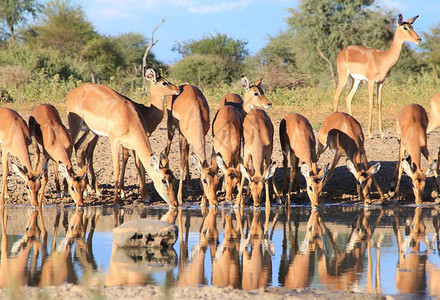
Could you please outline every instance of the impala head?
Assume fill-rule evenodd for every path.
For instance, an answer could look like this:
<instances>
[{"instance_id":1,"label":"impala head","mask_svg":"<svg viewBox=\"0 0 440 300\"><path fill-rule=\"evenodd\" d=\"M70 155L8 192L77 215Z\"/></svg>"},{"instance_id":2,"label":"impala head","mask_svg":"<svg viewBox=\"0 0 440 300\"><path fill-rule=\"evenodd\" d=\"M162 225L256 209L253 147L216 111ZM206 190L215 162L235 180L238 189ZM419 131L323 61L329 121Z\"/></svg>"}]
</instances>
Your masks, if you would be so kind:
<instances>
[{"instance_id":1,"label":"impala head","mask_svg":"<svg viewBox=\"0 0 440 300\"><path fill-rule=\"evenodd\" d=\"M272 104L265 96L261 86L263 79L258 80L254 85L250 85L249 80L242 74L241 81L242 85L245 90L244 99L244 105L250 109L259 108L267 109L272 107Z\"/></svg>"},{"instance_id":2,"label":"impala head","mask_svg":"<svg viewBox=\"0 0 440 300\"><path fill-rule=\"evenodd\" d=\"M276 167L276 163L272 162L270 166L267 168L262 176L258 175L252 176L249 170L242 164L240 164L240 169L243 176L248 179L249 183L249 188L250 188L255 208L260 207L260 201L265 182L271 178L274 175Z\"/></svg>"},{"instance_id":3,"label":"impala head","mask_svg":"<svg viewBox=\"0 0 440 300\"><path fill-rule=\"evenodd\" d=\"M403 22L403 18L401 14L399 14L397 22L396 34L398 34L398 36L402 41L415 42L413 43L418 44L422 41L421 40L420 36L415 32L412 26L415 20L419 17L418 15Z\"/></svg>"},{"instance_id":4,"label":"impala head","mask_svg":"<svg viewBox=\"0 0 440 300\"><path fill-rule=\"evenodd\" d=\"M210 206L217 206L218 202L216 194L217 188L219 181L217 170L217 165L216 160L213 156L212 162L212 166L207 166L206 160L203 164L195 154L191 154L191 161L192 163L200 173L200 180L202 188L204 194L207 198L209 202Z\"/></svg>"},{"instance_id":5,"label":"impala head","mask_svg":"<svg viewBox=\"0 0 440 300\"><path fill-rule=\"evenodd\" d=\"M380 168L380 163L376 163L367 170L366 171L354 164L347 158L347 168L354 176L356 180L358 195L359 193L360 200L364 202L364 205L368 205L371 204L370 194L370 190L372 181L372 176L378 172Z\"/></svg>"},{"instance_id":6,"label":"impala head","mask_svg":"<svg viewBox=\"0 0 440 300\"><path fill-rule=\"evenodd\" d=\"M48 162L47 160L44 165L37 171L28 170L26 166L20 167L14 164L12 166L14 171L19 177L23 178L25 182L28 195L32 206L37 207L39 204L37 199L38 195L41 185L41 178L47 170Z\"/></svg>"},{"instance_id":7,"label":"impala head","mask_svg":"<svg viewBox=\"0 0 440 300\"><path fill-rule=\"evenodd\" d=\"M58 170L61 174L66 180L68 184L68 190L70 195L76 204L77 207L84 206L84 201L83 194L86 187L86 177L88 165L86 165L80 169L80 171L76 175L72 168L67 168L63 163L59 162Z\"/></svg>"},{"instance_id":8,"label":"impala head","mask_svg":"<svg viewBox=\"0 0 440 300\"><path fill-rule=\"evenodd\" d=\"M217 164L220 170L223 172L224 176L225 192L226 192L225 196L225 200L230 201L232 201L232 194L235 186L237 186L240 181L241 177L241 174L239 170L230 165L226 167L222 158L220 154L217 154L216 158Z\"/></svg>"},{"instance_id":9,"label":"impala head","mask_svg":"<svg viewBox=\"0 0 440 300\"><path fill-rule=\"evenodd\" d=\"M150 156L150 166L154 169L155 173L149 174L152 179L154 183L155 188L159 195L167 202L170 207L177 207L178 204L174 190L175 177L169 167L169 162L167 156L163 153L160 154L160 159L154 155Z\"/></svg>"},{"instance_id":10,"label":"impala head","mask_svg":"<svg viewBox=\"0 0 440 300\"><path fill-rule=\"evenodd\" d=\"M157 94L164 98L168 96L179 95L180 91L179 87L173 84L152 69L150 68L151 69L144 68L144 75L143 73L144 78L152 83L151 86L151 93Z\"/></svg>"},{"instance_id":11,"label":"impala head","mask_svg":"<svg viewBox=\"0 0 440 300\"><path fill-rule=\"evenodd\" d=\"M320 202L319 197L323 187L323 183L326 177L327 177L329 165L327 164L325 168L323 168L316 174L310 169L306 163L301 164L301 174L305 177L306 181L307 190L307 194L311 202L312 209L318 207Z\"/></svg>"},{"instance_id":12,"label":"impala head","mask_svg":"<svg viewBox=\"0 0 440 300\"><path fill-rule=\"evenodd\" d=\"M426 177L435 170L437 162L435 161L430 164L427 168L425 172L419 168L417 166L415 163L410 164L411 160L409 156L408 159L402 159L402 165L403 169L407 175L411 178L412 183L412 187L415 197L415 203L418 205L422 204L423 195L423 191L425 186L426 181Z\"/></svg>"},{"instance_id":13,"label":"impala head","mask_svg":"<svg viewBox=\"0 0 440 300\"><path fill-rule=\"evenodd\" d=\"M315 251L317 246L323 249L322 241L321 239L323 234L323 230L320 223L321 219L317 210L311 210L311 213L307 223L306 235L301 245L301 252L306 253L311 251Z\"/></svg>"}]
</instances>

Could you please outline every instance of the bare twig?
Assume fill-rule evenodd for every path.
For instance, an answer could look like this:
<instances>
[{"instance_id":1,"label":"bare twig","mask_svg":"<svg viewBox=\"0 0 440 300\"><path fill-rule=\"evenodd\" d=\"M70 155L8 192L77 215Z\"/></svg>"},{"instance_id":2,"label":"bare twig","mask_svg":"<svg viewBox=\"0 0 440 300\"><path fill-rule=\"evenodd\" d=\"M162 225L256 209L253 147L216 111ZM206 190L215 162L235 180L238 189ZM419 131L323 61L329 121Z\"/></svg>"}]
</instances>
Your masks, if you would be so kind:
<instances>
[{"instance_id":1,"label":"bare twig","mask_svg":"<svg viewBox=\"0 0 440 300\"><path fill-rule=\"evenodd\" d=\"M333 69L332 64L329 59L325 57L321 50L320 50L318 46L316 48L319 54L328 64L332 79L334 87L335 85L336 87L335 76L334 78L334 73Z\"/></svg>"},{"instance_id":2,"label":"bare twig","mask_svg":"<svg viewBox=\"0 0 440 300\"><path fill-rule=\"evenodd\" d=\"M147 48L144 54L143 58L142 73L144 78L145 78L145 72L147 61L147 57L151 49L158 41L157 39L155 42L154 38L154 34L157 29L166 21L164 20L166 19L162 18L161 22L154 28L151 35L151 39L150 43ZM145 81L144 79L143 91L144 93L145 91Z\"/></svg>"}]
</instances>

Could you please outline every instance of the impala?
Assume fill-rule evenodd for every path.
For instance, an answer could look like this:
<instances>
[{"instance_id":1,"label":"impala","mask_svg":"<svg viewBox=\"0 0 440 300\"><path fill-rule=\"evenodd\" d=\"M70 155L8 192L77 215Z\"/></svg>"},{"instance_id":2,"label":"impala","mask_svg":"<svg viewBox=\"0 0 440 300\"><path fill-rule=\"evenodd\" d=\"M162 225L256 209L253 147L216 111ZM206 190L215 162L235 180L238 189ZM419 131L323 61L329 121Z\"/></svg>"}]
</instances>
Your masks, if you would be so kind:
<instances>
[{"instance_id":1,"label":"impala","mask_svg":"<svg viewBox=\"0 0 440 300\"><path fill-rule=\"evenodd\" d=\"M302 162L301 171L306 180L306 188L307 194L311 202L312 207L317 207L319 204L319 198L323 185L323 183L328 173L328 164L318 172L317 166L316 147L316 142L312 127L308 120L300 114L291 113L280 122L279 132L282 152L283 156L283 192L286 197L286 187L288 155L289 153L291 167L289 184L286 205L290 205L290 200L293 181L295 177L296 190L299 191L299 179L298 170L299 162Z\"/></svg>"},{"instance_id":2,"label":"impala","mask_svg":"<svg viewBox=\"0 0 440 300\"><path fill-rule=\"evenodd\" d=\"M402 109L397 119L397 137L399 144L399 154L397 164L394 172L390 190L394 192L394 196L398 197L400 182L403 171L411 178L413 191L415 196L415 202L418 206L422 203L423 193L426 181L426 176L435 171L435 180L437 183L436 161L433 161L428 151L427 144L426 130L428 126L428 117L424 108L417 104L409 104ZM428 161L428 166L424 172L421 167L421 158L422 154ZM405 160L405 154L408 154L408 158Z\"/></svg>"},{"instance_id":3,"label":"impala","mask_svg":"<svg viewBox=\"0 0 440 300\"><path fill-rule=\"evenodd\" d=\"M351 116L345 113L335 112L329 116L324 120L318 136L318 151L317 155L319 160L320 155L329 147L335 153L333 161L328 174L323 183L324 186L331 177L338 162L343 155L347 155L347 168L355 177L357 185L357 191L361 201L366 205L370 205L370 187L373 180L382 199L383 194L378 184L373 175L380 169L380 163L377 163L370 167L366 155L364 144L364 137L362 129L358 121ZM365 166L366 170L362 169L361 163Z\"/></svg>"},{"instance_id":4,"label":"impala","mask_svg":"<svg viewBox=\"0 0 440 300\"><path fill-rule=\"evenodd\" d=\"M208 196L209 205L218 205L216 194L218 181L217 166L213 165L209 166L206 158L205 147L205 138L210 126L208 102L203 94L197 87L190 85L183 85L179 88L181 92L178 96L174 96L168 100L168 120L167 124L168 130L168 141L165 152L168 156L172 141L176 128L179 132L180 162L180 178L177 198L180 205L182 202L182 193L184 173L186 167L186 179L187 189L190 185L190 180L188 159L189 145L193 146L194 155L191 161L195 164L201 175L200 179L203 192L204 193L202 203L204 206Z\"/></svg>"},{"instance_id":5,"label":"impala","mask_svg":"<svg viewBox=\"0 0 440 300\"><path fill-rule=\"evenodd\" d=\"M369 48L361 46L350 46L340 51L337 56L338 84L334 96L334 111L338 111L338 103L341 92L349 76L353 78L353 82L352 87L346 99L348 113L352 115L351 102L353 97L361 81L366 80L368 83L369 105L369 115L368 134L372 137L372 117L374 105L374 84L377 83L377 92L379 119L379 131L383 138L384 135L382 125L382 86L391 69L399 59L404 41L413 42L417 44L421 42L421 39L411 26L418 17L418 15L403 22L402 15L399 14L393 40L389 49L385 51L373 48Z\"/></svg>"},{"instance_id":6,"label":"impala","mask_svg":"<svg viewBox=\"0 0 440 300\"><path fill-rule=\"evenodd\" d=\"M47 169L47 163L41 166L41 168L37 171L33 171L31 164L28 147L32 142L28 126L19 114L13 110L8 108L0 108L0 137L0 142L2 145L3 184L0 199L0 206L3 207L4 203L4 197L9 198L7 186L7 177L9 173L8 162L8 154L10 154L17 157L23 166L22 168L14 164L13 165L14 172L19 176L24 179L28 195L31 201L32 206L37 206L37 198L41 183L41 178Z\"/></svg>"},{"instance_id":7,"label":"impala","mask_svg":"<svg viewBox=\"0 0 440 300\"><path fill-rule=\"evenodd\" d=\"M439 127L440 125L440 93L436 93L430 100L430 118L426 132L427 134L433 131Z\"/></svg>"},{"instance_id":8,"label":"impala","mask_svg":"<svg viewBox=\"0 0 440 300\"><path fill-rule=\"evenodd\" d=\"M60 116L56 108L49 104L43 104L36 107L31 113L29 120L29 129L31 134L42 147L45 161L52 160L54 164L55 176L55 183L58 197L61 197L61 191L58 173L59 168L64 178L64 196L71 195L77 206L83 206L83 193L85 189L85 177L87 170L87 165L82 168L76 176L74 172L70 159L72 150L72 145L69 134L66 127L62 123ZM44 193L48 178L47 172L44 172L39 200L39 205L41 206ZM38 145L36 145L36 164L37 166L41 154Z\"/></svg>"},{"instance_id":9,"label":"impala","mask_svg":"<svg viewBox=\"0 0 440 300\"><path fill-rule=\"evenodd\" d=\"M265 186L266 196L266 207L270 207L269 180L275 173L275 162L272 162L273 140L274 129L270 118L265 111L258 109L252 109L246 116L243 123L244 141L244 151L243 162L240 166L242 177L235 206L243 206L243 196L242 194L245 177L249 182L249 186L252 196L255 209L260 206L260 200L263 188ZM276 188L275 181L273 181L273 187L279 203L280 200L278 192Z\"/></svg>"},{"instance_id":10,"label":"impala","mask_svg":"<svg viewBox=\"0 0 440 300\"><path fill-rule=\"evenodd\" d=\"M120 169L119 162L119 149L121 145L128 149L135 150L140 160L150 176L159 195L167 202L169 206L177 206L173 186L173 176L171 170L165 166L161 165L158 157L153 155L149 140L145 130L145 121L139 114L132 102L125 97L105 86L91 83L85 83L70 92L67 96L67 102L68 118L72 141L75 141L82 127L85 126L97 135L104 136L108 136L110 140L114 172L115 191L114 196L114 203L118 204L119 173Z\"/></svg>"},{"instance_id":11,"label":"impala","mask_svg":"<svg viewBox=\"0 0 440 300\"><path fill-rule=\"evenodd\" d=\"M233 93L227 93L224 97L220 102L219 107L228 106L232 106L239 110L242 122L246 114L251 110L255 108L262 108L267 109L272 107L272 103L267 99L262 88L262 84L263 80L262 78L251 85L248 79L242 74L241 81L242 87L246 90L242 99L240 95Z\"/></svg>"},{"instance_id":12,"label":"impala","mask_svg":"<svg viewBox=\"0 0 440 300\"><path fill-rule=\"evenodd\" d=\"M228 105L220 108L215 116L212 124L213 146L214 151L216 154L217 164L224 175L223 186L226 193L225 198L226 200L231 201L234 187L239 183L241 176L239 168L240 151L241 147L242 125L239 112L237 109Z\"/></svg>"}]
</instances>

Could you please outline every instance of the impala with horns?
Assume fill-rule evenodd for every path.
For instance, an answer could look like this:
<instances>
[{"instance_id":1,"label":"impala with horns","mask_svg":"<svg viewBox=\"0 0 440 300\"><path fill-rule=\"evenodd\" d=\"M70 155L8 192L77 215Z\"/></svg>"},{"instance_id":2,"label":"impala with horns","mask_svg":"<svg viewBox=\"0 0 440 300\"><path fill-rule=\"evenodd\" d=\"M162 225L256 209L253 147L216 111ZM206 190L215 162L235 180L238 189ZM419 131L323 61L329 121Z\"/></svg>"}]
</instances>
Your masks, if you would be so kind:
<instances>
[{"instance_id":1,"label":"impala with horns","mask_svg":"<svg viewBox=\"0 0 440 300\"><path fill-rule=\"evenodd\" d=\"M232 106L227 105L220 108L215 116L212 124L213 146L214 151L216 154L217 164L224 175L223 184L223 188L225 191L225 199L231 202L233 190L238 184L241 178L241 174L239 168L240 153L242 134L242 123L240 119L240 114L238 110Z\"/></svg>"},{"instance_id":2,"label":"impala with horns","mask_svg":"<svg viewBox=\"0 0 440 300\"><path fill-rule=\"evenodd\" d=\"M173 183L174 178L170 169L161 165L158 157L153 155L150 143L147 135L145 131L145 121L131 101L108 87L99 84L85 83L70 92L67 96L67 104L68 118L72 141L75 141L83 125L97 135L109 137L111 148L114 172L115 191L114 196L114 200L115 204L119 203L118 195L120 166L119 163L119 149L121 145L128 149L135 150L141 162L146 169L151 178L158 193L170 206L177 206L174 192Z\"/></svg>"},{"instance_id":3,"label":"impala with horns","mask_svg":"<svg viewBox=\"0 0 440 300\"><path fill-rule=\"evenodd\" d=\"M190 156L193 163L200 173L200 180L203 192L202 205L206 205L206 196L210 205L218 205L216 193L218 181L217 167L215 157L213 157L211 167L207 162L205 150L205 137L210 128L209 109L208 102L199 88L191 85L182 85L180 88L180 94L168 100L168 120L167 124L168 132L168 141L165 152L168 156L172 141L176 128L179 132L180 162L180 179L177 197L179 204L182 204L183 198L182 192L184 173L186 167L186 184L188 189L190 185L189 165L188 161L189 145L193 146L194 155Z\"/></svg>"},{"instance_id":4,"label":"impala with horns","mask_svg":"<svg viewBox=\"0 0 440 300\"><path fill-rule=\"evenodd\" d=\"M291 113L284 118L280 123L279 131L281 146L283 157L283 192L286 197L286 186L287 172L288 154L290 157L290 166L291 164L290 177L286 205L290 205L293 180L295 179L296 191L299 192L299 162L302 162L301 171L306 180L306 191L311 203L312 207L317 207L319 204L319 197L323 187L323 183L328 173L328 164L319 171L317 167L316 142L312 127L308 120L302 115L295 113Z\"/></svg>"},{"instance_id":5,"label":"impala with horns","mask_svg":"<svg viewBox=\"0 0 440 300\"><path fill-rule=\"evenodd\" d=\"M243 162L240 166L242 177L235 206L243 207L243 196L242 194L245 178L249 180L249 187L253 199L254 207L259 207L263 187L265 187L266 197L266 207L270 207L269 180L275 173L275 162L272 162L273 140L274 128L271 120L267 113L260 109L252 109L246 116L243 123L244 143L244 151ZM279 194L273 179L273 189L280 204Z\"/></svg>"},{"instance_id":6,"label":"impala with horns","mask_svg":"<svg viewBox=\"0 0 440 300\"><path fill-rule=\"evenodd\" d=\"M325 150L329 148L335 153L333 161L328 174L322 185L325 185L332 176L335 168L340 159L343 155L347 156L347 168L354 176L356 180L357 191L361 201L366 205L371 205L370 192L370 187L373 180L382 199L383 194L378 184L373 175L380 169L380 163L377 163L370 167L367 158L364 146L364 135L361 126L357 120L351 116L345 113L335 112L329 116L324 120L318 136L318 151L317 155L318 159ZM365 171L361 166L362 162L365 167Z\"/></svg>"},{"instance_id":7,"label":"impala with horns","mask_svg":"<svg viewBox=\"0 0 440 300\"><path fill-rule=\"evenodd\" d=\"M164 115L164 104L166 97L178 94L180 91L178 87L156 72L152 69L144 68L144 79L150 82L150 90L151 102L150 106L146 106L140 103L135 102L125 96L125 99L133 104L144 121L144 130L149 138L162 120ZM138 175L141 195L145 202L149 203L151 199L147 189L145 178L145 170L134 150L132 150ZM78 149L81 165L85 155L90 166L92 166L93 153L97 140L98 136L95 136L94 140L87 142L80 142L81 146ZM122 156L121 175L119 181L121 195L122 199L125 195L124 190L124 183L126 166L129 156L129 149L122 147ZM90 170L93 185L98 194L100 194L93 169L93 166ZM168 163L167 159L162 153L160 159L162 168L167 167ZM92 132L90 137L84 137L89 139L94 136Z\"/></svg>"},{"instance_id":8,"label":"impala with horns","mask_svg":"<svg viewBox=\"0 0 440 300\"><path fill-rule=\"evenodd\" d=\"M241 77L241 82L242 86L245 90L243 98L239 95L234 93L230 93L226 94L220 102L219 105L220 108L224 106L232 106L236 108L239 112L243 122L245 115L251 110L255 108L267 109L272 107L272 103L268 100L264 94L262 87L263 78L257 81L252 85L250 83L248 79L243 75Z\"/></svg>"},{"instance_id":9,"label":"impala with horns","mask_svg":"<svg viewBox=\"0 0 440 300\"><path fill-rule=\"evenodd\" d=\"M20 167L14 164L12 165L15 173L19 176L24 179L26 186L27 192L31 202L31 205L36 207L38 204L38 194L41 184L41 178L47 169L47 162L36 171L32 170L28 146L33 142L27 124L17 112L8 108L0 108L0 118L2 121L0 125L0 142L2 146L2 156L3 180L2 191L0 197L0 206L3 207L4 203L4 197L9 198L9 195L7 187L7 177L9 173L8 162L8 153L18 158L23 167Z\"/></svg>"},{"instance_id":10,"label":"impala with horns","mask_svg":"<svg viewBox=\"0 0 440 300\"><path fill-rule=\"evenodd\" d=\"M377 83L377 92L379 119L379 130L382 137L384 136L382 124L382 86L391 69L398 61L404 41L413 42L417 44L421 42L421 39L411 26L418 17L418 15L403 22L402 15L399 14L393 40L389 49L385 51L373 48L369 48L361 46L350 46L340 51L337 57L338 83L334 96L334 111L338 111L338 103L341 92L349 77L352 77L353 81L352 87L346 99L348 113L352 115L351 102L353 97L361 81L366 80L368 83L369 105L369 115L368 134L372 137L372 117L374 105L374 84Z\"/></svg>"},{"instance_id":11,"label":"impala with horns","mask_svg":"<svg viewBox=\"0 0 440 300\"><path fill-rule=\"evenodd\" d=\"M85 178L87 170L87 164L82 168L76 176L70 160L72 149L72 144L70 139L70 135L62 122L59 114L57 110L53 105L47 104L43 104L36 107L31 113L29 120L29 128L31 136L35 138L38 144L42 146L44 161L53 160L54 165L55 183L58 197L61 197L61 191L58 173L59 168L64 178L64 196L71 195L77 206L83 206L83 193L85 189ZM40 195L39 196L39 205L41 205L48 178L47 171L43 176ZM38 145L35 145L36 153L35 158L36 166L39 163L41 154Z\"/></svg>"},{"instance_id":12,"label":"impala with horns","mask_svg":"<svg viewBox=\"0 0 440 300\"><path fill-rule=\"evenodd\" d=\"M437 162L432 160L427 147L427 141L426 132L428 125L428 117L424 108L417 104L409 104L402 109L397 119L397 137L399 144L399 152L398 159L391 184L390 190L394 192L396 198L399 194L399 190L400 182L403 171L411 178L413 191L415 196L415 203L418 205L422 204L423 192L426 181L426 176L433 172L435 175L435 180L437 183L437 173L436 168ZM424 172L421 167L421 158L422 154L428 161L428 166ZM404 158L407 153L407 159Z\"/></svg>"}]
</instances>

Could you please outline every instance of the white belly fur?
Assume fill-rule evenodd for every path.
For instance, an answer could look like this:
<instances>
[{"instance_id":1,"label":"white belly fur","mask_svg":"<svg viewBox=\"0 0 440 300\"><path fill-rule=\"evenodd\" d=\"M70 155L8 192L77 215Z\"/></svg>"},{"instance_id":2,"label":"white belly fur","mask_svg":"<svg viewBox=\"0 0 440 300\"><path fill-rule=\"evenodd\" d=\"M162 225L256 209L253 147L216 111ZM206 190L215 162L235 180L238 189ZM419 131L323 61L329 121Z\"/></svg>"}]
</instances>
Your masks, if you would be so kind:
<instances>
[{"instance_id":1,"label":"white belly fur","mask_svg":"<svg viewBox=\"0 0 440 300\"><path fill-rule=\"evenodd\" d=\"M104 132L101 132L93 129L89 127L91 131L100 136L108 136L108 133Z\"/></svg>"},{"instance_id":2,"label":"white belly fur","mask_svg":"<svg viewBox=\"0 0 440 300\"><path fill-rule=\"evenodd\" d=\"M349 74L356 80L364 80L368 81L368 80L364 75L360 74Z\"/></svg>"}]
</instances>

